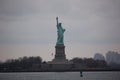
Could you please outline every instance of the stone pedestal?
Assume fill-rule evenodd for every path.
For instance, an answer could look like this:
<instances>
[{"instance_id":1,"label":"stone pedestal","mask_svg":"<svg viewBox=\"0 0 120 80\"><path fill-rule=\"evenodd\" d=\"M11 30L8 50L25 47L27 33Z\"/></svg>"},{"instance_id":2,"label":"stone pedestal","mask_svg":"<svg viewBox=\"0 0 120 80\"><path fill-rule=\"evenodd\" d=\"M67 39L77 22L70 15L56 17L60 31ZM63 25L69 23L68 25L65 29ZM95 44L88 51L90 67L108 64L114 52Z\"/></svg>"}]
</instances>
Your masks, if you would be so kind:
<instances>
[{"instance_id":1,"label":"stone pedestal","mask_svg":"<svg viewBox=\"0 0 120 80\"><path fill-rule=\"evenodd\" d=\"M53 61L66 61L65 48L64 44L57 44L55 47L55 59L54 57Z\"/></svg>"},{"instance_id":2,"label":"stone pedestal","mask_svg":"<svg viewBox=\"0 0 120 80\"><path fill-rule=\"evenodd\" d=\"M55 47L55 56L53 60L47 63L50 65L50 69L53 70L66 70L71 69L71 65L72 63L66 59L65 51L65 47L64 44L57 44Z\"/></svg>"}]
</instances>

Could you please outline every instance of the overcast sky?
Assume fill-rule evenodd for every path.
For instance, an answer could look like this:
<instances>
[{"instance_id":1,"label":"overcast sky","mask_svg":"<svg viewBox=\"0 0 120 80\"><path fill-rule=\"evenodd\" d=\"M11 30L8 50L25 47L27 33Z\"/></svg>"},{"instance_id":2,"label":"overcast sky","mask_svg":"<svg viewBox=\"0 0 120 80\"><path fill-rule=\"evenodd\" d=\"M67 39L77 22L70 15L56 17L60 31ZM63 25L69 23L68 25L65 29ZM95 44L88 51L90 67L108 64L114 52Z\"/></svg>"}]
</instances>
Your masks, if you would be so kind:
<instances>
[{"instance_id":1,"label":"overcast sky","mask_svg":"<svg viewBox=\"0 0 120 80\"><path fill-rule=\"evenodd\" d=\"M119 52L120 54L120 0L0 0L0 60L4 61L4 60L8 59L21 57L26 56L40 56L45 60L52 60L54 57L50 55L53 53L55 54L55 46L57 39L56 17L57 15L59 18L59 22L62 22L62 26L66 29L66 31L64 35L64 41L66 48L66 55L68 59L70 59L74 57L93 57L95 53L102 53L104 56L106 52L110 50Z\"/></svg>"}]
</instances>

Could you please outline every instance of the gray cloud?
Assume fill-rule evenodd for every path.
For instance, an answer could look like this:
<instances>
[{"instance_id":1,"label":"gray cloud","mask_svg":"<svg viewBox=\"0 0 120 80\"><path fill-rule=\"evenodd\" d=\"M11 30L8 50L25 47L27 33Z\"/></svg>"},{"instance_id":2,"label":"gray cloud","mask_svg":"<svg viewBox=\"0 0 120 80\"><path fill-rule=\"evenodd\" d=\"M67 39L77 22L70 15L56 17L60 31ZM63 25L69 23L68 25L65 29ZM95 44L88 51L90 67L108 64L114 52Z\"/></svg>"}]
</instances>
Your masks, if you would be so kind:
<instances>
[{"instance_id":1,"label":"gray cloud","mask_svg":"<svg viewBox=\"0 0 120 80\"><path fill-rule=\"evenodd\" d=\"M119 11L120 5L120 0L103 0L105 1L99 0L0 0L0 45L24 45L29 44L33 45L40 44L55 44L57 36L56 29L56 23L55 18L56 16L60 16L59 18L62 23L63 27L66 28L65 37L65 43L74 44L80 44L90 45L88 44L95 45L112 45L110 44L116 45L120 44L120 25L120 9ZM77 49L73 49L74 52Z\"/></svg>"},{"instance_id":2,"label":"gray cloud","mask_svg":"<svg viewBox=\"0 0 120 80\"><path fill-rule=\"evenodd\" d=\"M36 14L48 14L48 13L52 14L57 13L61 14L65 13L64 14L68 12L70 9L69 3L67 4L65 4L69 1L55 0L50 0L52 1L46 0L33 0L35 1L31 0L1 0L1 4L0 2L1 7L0 9L0 13L5 15L20 16Z\"/></svg>"},{"instance_id":3,"label":"gray cloud","mask_svg":"<svg viewBox=\"0 0 120 80\"><path fill-rule=\"evenodd\" d=\"M1 0L0 4L0 14L1 20L0 18L1 24L1 29L2 27L5 31L0 32L2 33L1 36L5 36L2 39L2 41L11 41L16 42L15 40L26 42L25 40L32 40L32 38L34 38L33 41L34 43L34 39L40 39L41 38L38 38L40 34L45 35L47 36L48 34L44 32L47 27L47 26L55 26L55 24L51 24L54 22L50 22L50 25L49 25L49 21L52 20L54 21L56 15L59 15L63 17L62 21L64 23L68 22L66 23L71 26L70 27L68 25L68 39L69 37L70 39L69 34L71 34L71 37L76 41L82 41L86 43L90 41L94 42L100 42L98 41L105 42L116 42L118 43L120 39L119 33L120 27L119 28L120 23L120 19L119 14L120 13L119 8L119 0L108 0L104 1L92 0L93 1L86 0L82 1L84 0L78 1L80 0L70 1L60 1L54 0L50 1L46 0L19 0ZM54 29L55 31L54 27L51 27L51 31L47 30L45 31L49 31L51 34ZM80 34L80 38L75 36L76 35ZM69 31L69 27L70 29L73 31ZM34 37L34 36L38 36L35 38ZM11 40L10 37L13 37ZM47 21L47 25L46 23Z\"/></svg>"}]
</instances>

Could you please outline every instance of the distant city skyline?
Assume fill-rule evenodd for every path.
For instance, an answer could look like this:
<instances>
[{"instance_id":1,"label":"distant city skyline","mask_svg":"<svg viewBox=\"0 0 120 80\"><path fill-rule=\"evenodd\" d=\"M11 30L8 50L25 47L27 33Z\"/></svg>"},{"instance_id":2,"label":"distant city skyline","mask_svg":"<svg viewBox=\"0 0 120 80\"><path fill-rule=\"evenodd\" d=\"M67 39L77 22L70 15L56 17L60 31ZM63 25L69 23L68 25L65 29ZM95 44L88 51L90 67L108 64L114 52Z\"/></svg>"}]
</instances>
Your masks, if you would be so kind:
<instances>
[{"instance_id":1,"label":"distant city skyline","mask_svg":"<svg viewBox=\"0 0 120 80\"><path fill-rule=\"evenodd\" d=\"M99 0L33 0L0 0L0 60L3 61L14 58L13 59L25 56L41 56L44 60L48 61L53 59L55 57L50 54L55 54L55 46L57 39L56 18L58 15L59 19L59 20L62 24L62 25L66 30L65 34L64 35L64 41L66 48L66 55L67 59L70 59L74 57L94 57L95 52L96 53L101 53L104 55L109 51L115 51L120 53L120 9L119 11L120 5L120 0L103 0L105 1Z\"/></svg>"}]
</instances>

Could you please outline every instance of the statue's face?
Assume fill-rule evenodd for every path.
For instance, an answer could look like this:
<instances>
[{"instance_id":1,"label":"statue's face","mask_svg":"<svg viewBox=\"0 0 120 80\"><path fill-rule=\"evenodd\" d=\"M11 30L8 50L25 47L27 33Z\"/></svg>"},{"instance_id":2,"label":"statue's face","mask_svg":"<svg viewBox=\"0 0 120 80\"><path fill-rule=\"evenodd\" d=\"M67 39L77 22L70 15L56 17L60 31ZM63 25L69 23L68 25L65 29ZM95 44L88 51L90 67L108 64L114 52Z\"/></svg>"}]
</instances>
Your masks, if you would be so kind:
<instances>
[{"instance_id":1,"label":"statue's face","mask_svg":"<svg viewBox=\"0 0 120 80\"><path fill-rule=\"evenodd\" d=\"M61 26L61 23L59 23L59 26Z\"/></svg>"}]
</instances>

